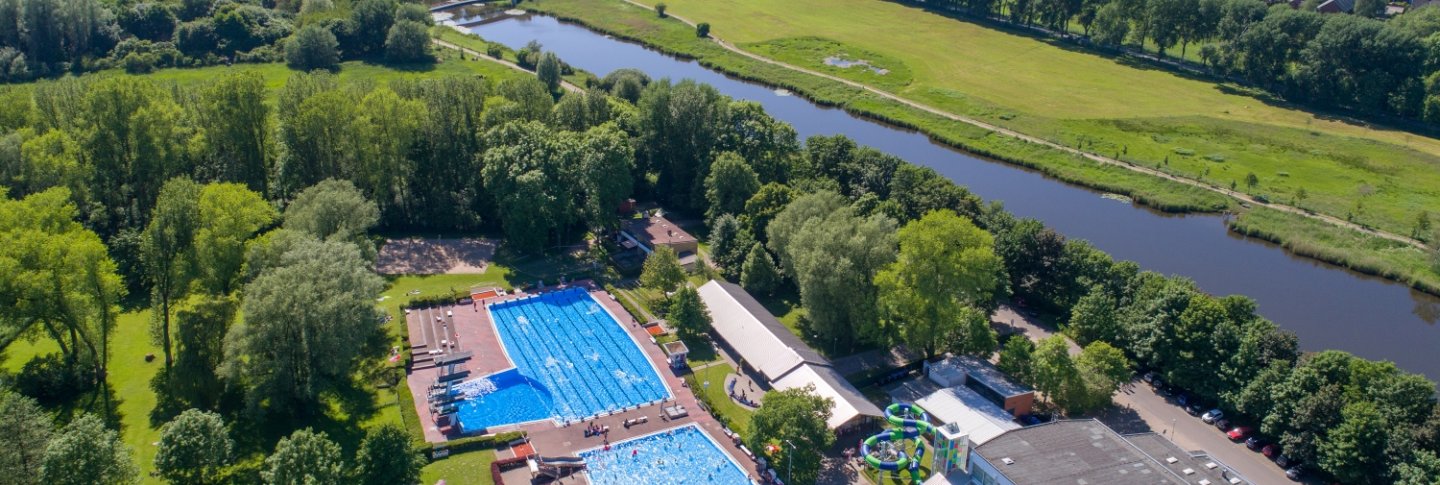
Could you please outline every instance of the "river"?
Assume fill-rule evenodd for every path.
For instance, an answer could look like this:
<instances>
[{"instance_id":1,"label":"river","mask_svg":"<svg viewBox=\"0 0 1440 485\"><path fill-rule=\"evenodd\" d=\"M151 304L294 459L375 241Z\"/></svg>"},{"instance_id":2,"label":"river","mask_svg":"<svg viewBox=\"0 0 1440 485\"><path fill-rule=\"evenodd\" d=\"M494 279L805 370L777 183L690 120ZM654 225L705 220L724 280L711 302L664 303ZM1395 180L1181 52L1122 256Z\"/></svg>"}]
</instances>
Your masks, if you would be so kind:
<instances>
[{"instance_id":1,"label":"river","mask_svg":"<svg viewBox=\"0 0 1440 485\"><path fill-rule=\"evenodd\" d=\"M843 110L818 106L803 98L730 77L701 66L545 16L516 17L472 28L472 32L517 49L534 39L572 65L600 76L621 68L638 68L654 78L690 79L709 84L730 97L759 102L771 116L791 124L801 136L844 134L858 142L935 170L987 200L999 200L1016 216L1037 218L1070 238L1086 239L1118 259L1137 261L1146 270L1188 276L1209 294L1245 294L1257 300L1261 314L1298 335L1304 350L1340 349L1370 359L1392 360L1404 369L1440 380L1440 361L1429 354L1440 349L1440 329L1434 326L1440 314L1440 299L1411 289L1407 286L1288 253L1272 243L1240 236L1227 230L1220 215L1170 215L1101 196L1099 192L1070 185L1030 170L980 158L934 142L923 134L851 115Z\"/></svg>"}]
</instances>

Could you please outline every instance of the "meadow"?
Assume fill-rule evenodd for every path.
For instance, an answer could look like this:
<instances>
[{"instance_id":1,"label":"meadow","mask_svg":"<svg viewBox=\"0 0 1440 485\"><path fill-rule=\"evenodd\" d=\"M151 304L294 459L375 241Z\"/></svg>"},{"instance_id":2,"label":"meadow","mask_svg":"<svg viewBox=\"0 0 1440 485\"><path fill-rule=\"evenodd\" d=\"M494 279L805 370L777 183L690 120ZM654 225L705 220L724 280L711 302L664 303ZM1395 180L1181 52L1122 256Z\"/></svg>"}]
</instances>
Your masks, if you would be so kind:
<instances>
[{"instance_id":1,"label":"meadow","mask_svg":"<svg viewBox=\"0 0 1440 485\"><path fill-rule=\"evenodd\" d=\"M825 66L816 46L829 46L851 53L880 53L879 66L906 73L894 62L903 62L914 80L896 93L944 109L1144 166L1199 180L1213 187L1238 190L1390 232L1409 235L1419 212L1440 213L1440 141L1416 134L1374 128L1285 107L1249 95L1234 86L1214 84L1032 38L1001 31L878 0L842 0L819 9L812 0L762 6L751 0L710 3L683 0L669 4L670 12L692 21L712 23L712 34L761 54L817 70L864 77L863 71ZM750 59L696 36L688 25L622 1L537 0L526 7L683 57L738 77L790 89L816 102L926 133L935 139L970 152L1030 168L1062 181L1131 197L1136 202L1168 212L1245 212L1249 208L1218 192L1171 181L1004 136L898 103L838 82ZM1275 212L1248 220L1246 229L1310 256L1342 265L1361 258L1378 266L1369 272L1393 276L1427 292L1435 289L1420 282L1440 278L1434 269L1378 253L1375 244L1339 244L1310 230L1316 227L1351 238L1370 237L1295 214ZM969 86L937 72L944 59L963 59L991 49L1009 49L1008 56L992 53L989 62L1008 66L995 72L1030 79L1036 92L1006 92L1007 82L988 80ZM940 41L922 57L918 40L947 35L969 39L972 49ZM884 42L838 41L865 33L888 32ZM980 91L1012 103L1004 107L980 97ZM1091 70L1084 73L1054 71L1056 64ZM1021 111L1020 107L1046 111L1044 115ZM1301 252L1305 247L1328 249ZM1246 183L1253 172L1256 184Z\"/></svg>"},{"instance_id":2,"label":"meadow","mask_svg":"<svg viewBox=\"0 0 1440 485\"><path fill-rule=\"evenodd\" d=\"M1295 109L1250 93L1240 87L1182 75L1124 59L1109 57L1043 38L1032 37L940 15L897 3L875 0L801 0L777 3L758 0L676 0L667 2L670 11L691 21L711 23L713 35L758 54L858 81L922 103L1107 156L1113 156L1183 176L1260 195L1300 206L1394 233L1408 235L1419 210L1440 211L1440 139ZM871 70L825 66L826 56L844 52L874 52L884 66L901 75L896 81L880 82ZM1253 172L1261 182L1249 187L1244 180ZM816 51L817 38L831 44L827 50Z\"/></svg>"}]
</instances>

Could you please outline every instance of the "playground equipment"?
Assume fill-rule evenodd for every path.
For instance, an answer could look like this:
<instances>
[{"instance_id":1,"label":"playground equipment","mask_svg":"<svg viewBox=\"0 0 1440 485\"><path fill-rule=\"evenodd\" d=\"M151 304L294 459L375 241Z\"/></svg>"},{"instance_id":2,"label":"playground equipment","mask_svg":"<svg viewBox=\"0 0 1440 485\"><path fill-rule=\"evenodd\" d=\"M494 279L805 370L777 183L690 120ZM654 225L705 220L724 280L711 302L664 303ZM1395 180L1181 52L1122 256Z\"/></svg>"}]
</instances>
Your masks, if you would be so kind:
<instances>
[{"instance_id":1,"label":"playground equipment","mask_svg":"<svg viewBox=\"0 0 1440 485\"><path fill-rule=\"evenodd\" d=\"M869 437L861 442L861 452L868 465L882 472L892 472L898 477L902 471L908 471L913 484L922 484L920 465L926 453L926 447L923 435L933 435L935 429L928 423L925 411L914 404L896 403L885 408L885 417L891 428ZM909 440L914 443L915 451L912 457L905 452L904 440Z\"/></svg>"}]
</instances>

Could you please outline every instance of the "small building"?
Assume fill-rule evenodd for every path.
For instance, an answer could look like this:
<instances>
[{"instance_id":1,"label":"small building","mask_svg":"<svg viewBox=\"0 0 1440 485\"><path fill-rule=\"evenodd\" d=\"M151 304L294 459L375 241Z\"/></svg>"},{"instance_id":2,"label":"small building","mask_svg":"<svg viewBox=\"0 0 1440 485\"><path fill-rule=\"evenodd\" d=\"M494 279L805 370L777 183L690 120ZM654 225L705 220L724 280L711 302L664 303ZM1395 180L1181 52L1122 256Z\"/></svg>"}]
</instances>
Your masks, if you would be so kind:
<instances>
[{"instance_id":1,"label":"small building","mask_svg":"<svg viewBox=\"0 0 1440 485\"><path fill-rule=\"evenodd\" d=\"M988 361L971 356L954 356L935 363L927 362L924 366L925 374L937 384L943 387L965 386L977 392L1017 418L1031 413L1034 403L1034 390L1030 387L1012 380Z\"/></svg>"},{"instance_id":2,"label":"small building","mask_svg":"<svg viewBox=\"0 0 1440 485\"><path fill-rule=\"evenodd\" d=\"M816 394L833 400L832 415L826 425L834 432L841 434L864 428L883 419L883 412L831 366L830 361L816 352L792 333L744 289L737 285L723 281L713 280L699 287L698 293L711 315L713 333L749 367L765 379L770 387L781 390L814 385Z\"/></svg>"},{"instance_id":3,"label":"small building","mask_svg":"<svg viewBox=\"0 0 1440 485\"><path fill-rule=\"evenodd\" d=\"M668 342L661 347L667 356L670 367L675 368L682 368L687 365L686 360L688 356L688 348L684 342L677 340L676 341Z\"/></svg>"},{"instance_id":4,"label":"small building","mask_svg":"<svg viewBox=\"0 0 1440 485\"><path fill-rule=\"evenodd\" d=\"M648 256L656 247L663 246L670 247L677 255L682 266L688 271L694 271L698 258L698 239L657 213L643 218L626 219L622 221L618 242L623 249L637 249Z\"/></svg>"},{"instance_id":5,"label":"small building","mask_svg":"<svg viewBox=\"0 0 1440 485\"><path fill-rule=\"evenodd\" d=\"M1354 0L1325 0L1316 7L1316 11L1322 13L1349 13L1353 11L1354 5Z\"/></svg>"},{"instance_id":6,"label":"small building","mask_svg":"<svg viewBox=\"0 0 1440 485\"><path fill-rule=\"evenodd\" d=\"M1169 440L1152 433L1145 433L1122 436L1095 419L1082 420L1063 420L1009 431L974 448L970 455L969 471L971 482L989 485L1014 485L1076 483L1117 485L1194 484L1217 485L1238 485L1251 483L1232 469L1203 453L1186 452Z\"/></svg>"}]
</instances>

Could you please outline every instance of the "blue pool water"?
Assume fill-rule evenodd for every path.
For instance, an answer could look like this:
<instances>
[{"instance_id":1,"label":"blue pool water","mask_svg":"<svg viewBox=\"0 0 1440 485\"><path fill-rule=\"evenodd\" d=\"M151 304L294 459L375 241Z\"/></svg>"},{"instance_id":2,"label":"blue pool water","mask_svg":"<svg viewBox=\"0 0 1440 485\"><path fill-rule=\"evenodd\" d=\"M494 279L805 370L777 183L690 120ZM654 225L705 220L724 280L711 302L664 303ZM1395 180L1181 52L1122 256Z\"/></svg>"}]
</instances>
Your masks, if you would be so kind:
<instances>
[{"instance_id":1,"label":"blue pool water","mask_svg":"<svg viewBox=\"0 0 1440 485\"><path fill-rule=\"evenodd\" d=\"M735 485L752 483L741 468L701 431L692 424L664 432L612 444L610 450L596 449L579 453L587 463L587 472L592 485L627 485L638 483L662 485L711 484Z\"/></svg>"},{"instance_id":2,"label":"blue pool water","mask_svg":"<svg viewBox=\"0 0 1440 485\"><path fill-rule=\"evenodd\" d=\"M464 431L473 432L496 426L546 419L574 421L671 397L670 393L650 362L620 324L583 289L571 289L490 305L489 310L503 346L516 368L459 385L458 391L470 396L458 406L457 416Z\"/></svg>"}]
</instances>

